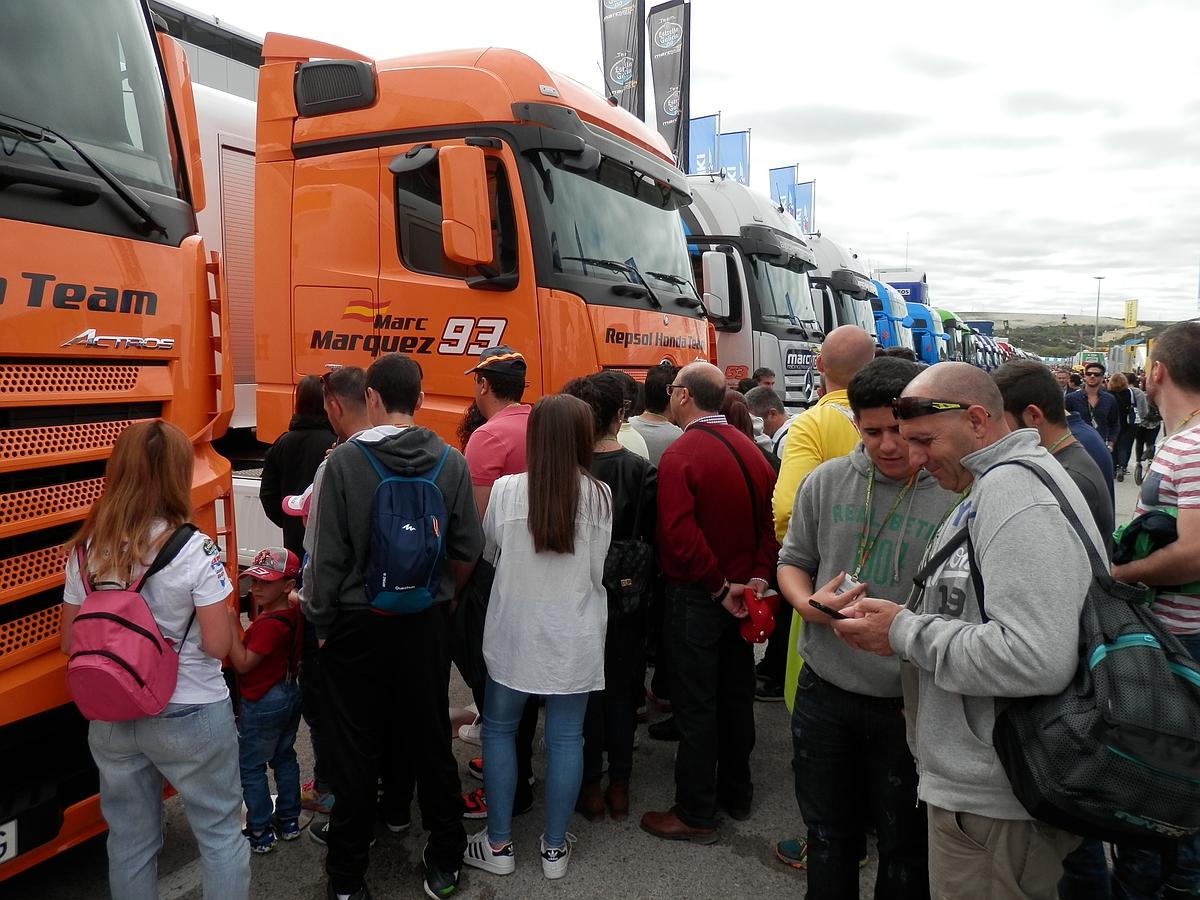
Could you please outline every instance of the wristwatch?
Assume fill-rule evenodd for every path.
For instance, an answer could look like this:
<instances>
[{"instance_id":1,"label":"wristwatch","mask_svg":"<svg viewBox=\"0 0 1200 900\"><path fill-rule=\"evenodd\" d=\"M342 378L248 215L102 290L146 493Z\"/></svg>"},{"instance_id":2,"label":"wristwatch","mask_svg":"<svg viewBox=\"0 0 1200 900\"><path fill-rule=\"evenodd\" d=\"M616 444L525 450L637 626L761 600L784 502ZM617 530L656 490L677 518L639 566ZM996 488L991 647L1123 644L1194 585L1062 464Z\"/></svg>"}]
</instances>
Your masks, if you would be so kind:
<instances>
[{"instance_id":1,"label":"wristwatch","mask_svg":"<svg viewBox=\"0 0 1200 900\"><path fill-rule=\"evenodd\" d=\"M720 590L716 594L712 595L713 602L717 604L723 603L723 602L729 594L731 589L731 585L729 581L725 580Z\"/></svg>"}]
</instances>

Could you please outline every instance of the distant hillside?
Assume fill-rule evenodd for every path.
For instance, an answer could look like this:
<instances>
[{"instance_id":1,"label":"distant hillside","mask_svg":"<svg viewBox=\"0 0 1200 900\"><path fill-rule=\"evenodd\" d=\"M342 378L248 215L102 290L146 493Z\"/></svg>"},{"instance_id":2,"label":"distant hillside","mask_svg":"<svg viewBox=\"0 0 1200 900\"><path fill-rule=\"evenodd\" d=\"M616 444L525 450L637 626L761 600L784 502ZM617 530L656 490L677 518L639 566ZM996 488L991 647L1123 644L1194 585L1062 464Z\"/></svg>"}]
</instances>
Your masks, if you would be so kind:
<instances>
[{"instance_id":1,"label":"distant hillside","mask_svg":"<svg viewBox=\"0 0 1200 900\"><path fill-rule=\"evenodd\" d=\"M1020 313L972 313L962 317L971 321L994 321L995 335L1006 339L1025 350L1041 356L1059 357L1070 356L1082 349L1091 349L1095 319L1090 317L1070 316L1055 315ZM1154 338L1172 322L1143 322L1133 329L1124 329L1122 319L1101 317L1099 321L1100 330L1099 341L1101 349L1120 343L1131 337Z\"/></svg>"}]
</instances>

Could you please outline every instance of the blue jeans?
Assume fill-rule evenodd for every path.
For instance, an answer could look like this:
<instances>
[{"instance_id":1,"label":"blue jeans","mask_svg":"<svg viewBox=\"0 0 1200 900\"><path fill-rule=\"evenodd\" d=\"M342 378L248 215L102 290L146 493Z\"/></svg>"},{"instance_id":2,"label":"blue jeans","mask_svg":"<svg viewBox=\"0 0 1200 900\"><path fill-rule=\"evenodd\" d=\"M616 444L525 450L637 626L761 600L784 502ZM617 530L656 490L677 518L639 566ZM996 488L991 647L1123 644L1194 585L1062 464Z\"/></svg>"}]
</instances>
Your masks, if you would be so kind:
<instances>
[{"instance_id":1,"label":"blue jeans","mask_svg":"<svg viewBox=\"0 0 1200 900\"><path fill-rule=\"evenodd\" d=\"M545 736L548 757L545 784L546 805L543 837L548 847L562 847L565 843L566 830L581 786L583 766L583 725L589 694L546 695ZM484 785L488 806L488 836L493 843L510 841L514 795L517 786L516 735L525 705L533 695L518 691L497 683L489 677L486 684L482 729L483 756L485 760Z\"/></svg>"},{"instance_id":2,"label":"blue jeans","mask_svg":"<svg viewBox=\"0 0 1200 900\"><path fill-rule=\"evenodd\" d=\"M807 897L813 900L859 900L859 862L866 853L865 825L872 823L878 840L879 864L874 891L875 900L928 900L930 888L925 807L917 801L917 772L907 744L901 698L875 697L846 691L820 678L809 664L800 671L792 719L796 797L807 828L808 846Z\"/></svg>"},{"instance_id":3,"label":"blue jeans","mask_svg":"<svg viewBox=\"0 0 1200 900\"><path fill-rule=\"evenodd\" d=\"M212 704L170 704L157 716L125 722L90 722L89 746L99 771L101 810L109 826L108 846L110 895L121 900L156 900L158 893L157 857L163 841L162 798L165 777L184 800L186 816L201 853L203 896L209 900L245 900L249 892L249 847L240 830L241 797L237 788L237 737L231 703L226 699Z\"/></svg>"},{"instance_id":4,"label":"blue jeans","mask_svg":"<svg viewBox=\"0 0 1200 900\"><path fill-rule=\"evenodd\" d=\"M297 682L280 681L258 700L244 700L238 721L241 786L247 810L246 824L251 833L260 834L270 826L273 816L281 821L298 818L300 811L300 773L294 746L299 723L302 701L301 690ZM273 807L266 771L268 764L274 772L278 797Z\"/></svg>"},{"instance_id":5,"label":"blue jeans","mask_svg":"<svg viewBox=\"0 0 1200 900\"><path fill-rule=\"evenodd\" d=\"M1112 879L1112 896L1118 900L1151 900L1160 896L1160 891L1166 887L1183 894L1200 895L1200 832L1161 851L1128 848L1118 844L1114 849L1114 869ZM1200 635L1177 636L1194 659L1200 660Z\"/></svg>"}]
</instances>

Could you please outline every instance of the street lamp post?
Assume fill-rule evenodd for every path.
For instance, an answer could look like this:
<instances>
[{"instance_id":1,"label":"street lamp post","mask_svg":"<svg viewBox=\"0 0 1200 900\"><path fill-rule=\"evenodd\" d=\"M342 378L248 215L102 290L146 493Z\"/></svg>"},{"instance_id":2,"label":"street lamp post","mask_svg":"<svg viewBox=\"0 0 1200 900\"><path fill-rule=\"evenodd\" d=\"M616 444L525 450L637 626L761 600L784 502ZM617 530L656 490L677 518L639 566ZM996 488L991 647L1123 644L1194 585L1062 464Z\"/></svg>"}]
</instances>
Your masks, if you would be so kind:
<instances>
[{"instance_id":1,"label":"street lamp post","mask_svg":"<svg viewBox=\"0 0 1200 900\"><path fill-rule=\"evenodd\" d=\"M1107 277L1102 275L1093 277L1097 282L1097 293L1096 308L1094 324L1093 349L1098 349L1098 328L1100 305L1100 300L1101 282Z\"/></svg>"}]
</instances>

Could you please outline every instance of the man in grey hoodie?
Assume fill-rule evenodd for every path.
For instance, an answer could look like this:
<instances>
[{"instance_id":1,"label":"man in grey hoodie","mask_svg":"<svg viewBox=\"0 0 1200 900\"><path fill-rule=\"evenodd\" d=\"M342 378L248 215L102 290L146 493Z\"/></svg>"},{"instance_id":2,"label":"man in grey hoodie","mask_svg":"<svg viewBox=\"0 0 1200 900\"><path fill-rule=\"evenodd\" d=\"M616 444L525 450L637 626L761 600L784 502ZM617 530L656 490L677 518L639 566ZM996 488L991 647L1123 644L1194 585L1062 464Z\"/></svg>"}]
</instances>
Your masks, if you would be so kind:
<instances>
[{"instance_id":1,"label":"man in grey hoodie","mask_svg":"<svg viewBox=\"0 0 1200 900\"><path fill-rule=\"evenodd\" d=\"M1092 574L1086 551L1051 493L1031 471L1005 462L1020 461L1037 466L1050 475L1077 511L1087 504L1070 477L1040 445L1036 430L1008 431L999 390L987 373L966 364L948 362L929 368L908 385L896 409L913 464L925 468L944 488L961 493L961 499L936 533L927 552L928 560L965 530L969 540L937 567L904 607L886 599L862 598L844 611L852 619L833 623L837 633L858 648L899 657L916 669L903 671L907 715L916 717L915 750L920 776L919 795L928 805L931 894L941 900L981 897L1054 900L1064 857L1080 843L1080 838L1032 819L1016 798L991 741L997 699L1056 694L1068 685L1078 663L1079 615ZM1103 542L1091 518L1080 514L1089 539L1102 551Z\"/></svg>"},{"instance_id":2,"label":"man in grey hoodie","mask_svg":"<svg viewBox=\"0 0 1200 900\"><path fill-rule=\"evenodd\" d=\"M956 500L954 495L911 464L891 403L921 370L915 362L881 357L861 368L848 385L848 398L862 440L850 455L822 463L807 477L798 492L779 561L778 582L785 597L807 624L800 632L799 651L805 662L799 676L792 719L796 796L807 827L807 896L816 900L858 900L860 862L866 851L865 822L874 824L879 853L876 897L927 899L929 892L925 814L916 801L917 774L906 740L898 661L858 650L839 639L829 626L833 619L809 603L811 599L836 612L865 593L898 601L906 597L929 537ZM861 583L858 587L838 593L846 575Z\"/></svg>"},{"instance_id":3,"label":"man in grey hoodie","mask_svg":"<svg viewBox=\"0 0 1200 900\"><path fill-rule=\"evenodd\" d=\"M331 815L326 866L330 897L368 898L364 881L375 822L377 781L389 723L395 716L404 721L405 754L416 776L423 825L431 834L422 855L426 894L447 898L455 892L466 842L457 765L451 749L448 704L449 654L448 646L449 602L468 578L484 545L466 462L459 452L450 448L435 482L444 499L448 519L442 528L448 565L436 588L434 605L418 613L385 616L371 611L363 580L370 561L373 495L381 479L366 453L397 475L416 476L434 469L447 447L434 432L412 423L422 401L420 366L410 358L393 353L376 360L366 374L367 411L372 427L334 450L327 460L321 487L312 552L313 591L306 610L321 642L336 802Z\"/></svg>"}]
</instances>

